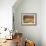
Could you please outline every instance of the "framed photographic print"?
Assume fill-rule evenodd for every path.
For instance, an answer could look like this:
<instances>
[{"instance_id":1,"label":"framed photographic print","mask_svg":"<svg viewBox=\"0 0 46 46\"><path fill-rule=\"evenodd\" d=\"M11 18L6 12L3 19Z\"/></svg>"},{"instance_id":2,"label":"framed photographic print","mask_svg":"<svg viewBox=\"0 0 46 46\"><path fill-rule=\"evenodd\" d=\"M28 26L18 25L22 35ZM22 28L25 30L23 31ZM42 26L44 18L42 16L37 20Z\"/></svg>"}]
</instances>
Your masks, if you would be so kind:
<instances>
[{"instance_id":1,"label":"framed photographic print","mask_svg":"<svg viewBox=\"0 0 46 46\"><path fill-rule=\"evenodd\" d=\"M37 13L22 13L21 16L21 24L24 25L31 25L32 26L37 24Z\"/></svg>"}]
</instances>

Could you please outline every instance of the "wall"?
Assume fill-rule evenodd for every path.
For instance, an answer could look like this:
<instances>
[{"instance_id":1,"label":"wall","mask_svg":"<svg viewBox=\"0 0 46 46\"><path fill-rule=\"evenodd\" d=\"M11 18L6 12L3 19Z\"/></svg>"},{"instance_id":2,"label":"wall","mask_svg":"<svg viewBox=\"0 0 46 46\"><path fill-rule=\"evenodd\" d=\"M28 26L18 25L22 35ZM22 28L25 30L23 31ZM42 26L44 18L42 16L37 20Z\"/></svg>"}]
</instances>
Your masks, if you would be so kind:
<instances>
[{"instance_id":1,"label":"wall","mask_svg":"<svg viewBox=\"0 0 46 46\"><path fill-rule=\"evenodd\" d=\"M12 29L12 7L16 1L17 0L0 0L0 27L8 27L6 28Z\"/></svg>"},{"instance_id":2,"label":"wall","mask_svg":"<svg viewBox=\"0 0 46 46\"><path fill-rule=\"evenodd\" d=\"M42 39L41 38L42 42L42 46L46 46L46 0L42 0L41 3L41 37Z\"/></svg>"},{"instance_id":3,"label":"wall","mask_svg":"<svg viewBox=\"0 0 46 46\"><path fill-rule=\"evenodd\" d=\"M29 39L34 40L36 45L37 46L41 46L41 24L40 26L41 18L41 1L39 0L23 0L23 1L19 6L18 4L17 8L14 7L13 11L14 9L13 13L14 11L14 19L15 23L14 21L15 26L15 30L18 30L18 32L22 32L23 34L23 36L26 40L26 38ZM37 13L37 25L35 26L22 26L21 23L21 13ZM15 4L14 6L16 6Z\"/></svg>"},{"instance_id":4,"label":"wall","mask_svg":"<svg viewBox=\"0 0 46 46\"><path fill-rule=\"evenodd\" d=\"M12 7L16 1L17 0L0 0L0 27L4 27L3 28L5 27L9 29L10 30L11 30L13 25L11 24L13 23L12 18L12 14L13 16L12 11ZM1 29L0 28L0 32L3 32L0 34L0 38L5 38L5 34L6 36L11 34L9 32L7 29L7 32L6 32Z\"/></svg>"}]
</instances>

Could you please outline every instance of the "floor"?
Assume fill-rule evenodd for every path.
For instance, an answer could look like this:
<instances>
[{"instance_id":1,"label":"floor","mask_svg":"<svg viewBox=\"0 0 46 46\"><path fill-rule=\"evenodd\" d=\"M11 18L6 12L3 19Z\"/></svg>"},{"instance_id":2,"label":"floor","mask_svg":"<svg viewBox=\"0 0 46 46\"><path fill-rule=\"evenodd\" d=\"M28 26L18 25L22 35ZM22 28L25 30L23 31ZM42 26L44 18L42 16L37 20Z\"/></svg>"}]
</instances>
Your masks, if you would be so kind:
<instances>
[{"instance_id":1,"label":"floor","mask_svg":"<svg viewBox=\"0 0 46 46\"><path fill-rule=\"evenodd\" d=\"M15 41L15 39L11 40L6 40L6 42L5 42L1 45L0 46L16 46Z\"/></svg>"},{"instance_id":2,"label":"floor","mask_svg":"<svg viewBox=\"0 0 46 46\"><path fill-rule=\"evenodd\" d=\"M17 46L15 45L19 46L18 45L22 46L25 45L21 42L23 41L22 38L21 36L20 38L21 34L21 33L18 34L17 32L16 35L11 38L14 38L10 40L2 39L1 37L0 42L0 46ZM7 40L4 42L2 41ZM19 45L18 43L19 41ZM3 43L2 44L2 42L3 42Z\"/></svg>"}]
</instances>

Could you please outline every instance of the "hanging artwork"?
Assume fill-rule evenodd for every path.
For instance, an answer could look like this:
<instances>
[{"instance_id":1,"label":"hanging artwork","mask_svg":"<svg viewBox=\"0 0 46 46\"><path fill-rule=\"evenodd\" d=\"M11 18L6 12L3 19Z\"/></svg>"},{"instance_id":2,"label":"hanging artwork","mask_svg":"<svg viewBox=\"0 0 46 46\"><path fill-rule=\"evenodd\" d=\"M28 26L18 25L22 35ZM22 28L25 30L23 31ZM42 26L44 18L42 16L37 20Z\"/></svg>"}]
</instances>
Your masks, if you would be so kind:
<instances>
[{"instance_id":1,"label":"hanging artwork","mask_svg":"<svg viewBox=\"0 0 46 46\"><path fill-rule=\"evenodd\" d=\"M21 24L24 25L32 25L30 26L35 25L37 24L37 14L35 13L22 13L21 16Z\"/></svg>"}]
</instances>

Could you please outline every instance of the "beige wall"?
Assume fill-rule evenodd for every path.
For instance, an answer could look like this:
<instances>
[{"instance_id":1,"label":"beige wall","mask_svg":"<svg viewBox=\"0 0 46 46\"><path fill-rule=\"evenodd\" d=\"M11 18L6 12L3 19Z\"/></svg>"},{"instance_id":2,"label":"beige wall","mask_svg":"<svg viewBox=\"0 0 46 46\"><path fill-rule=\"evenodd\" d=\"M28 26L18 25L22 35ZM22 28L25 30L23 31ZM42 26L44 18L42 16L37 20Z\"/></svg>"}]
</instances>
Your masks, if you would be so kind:
<instances>
[{"instance_id":1,"label":"beige wall","mask_svg":"<svg viewBox=\"0 0 46 46\"><path fill-rule=\"evenodd\" d=\"M42 46L46 46L46 0L42 0L41 3L41 36L42 42Z\"/></svg>"},{"instance_id":2,"label":"beige wall","mask_svg":"<svg viewBox=\"0 0 46 46\"><path fill-rule=\"evenodd\" d=\"M12 28L12 22L13 24L12 18L12 14L13 16L12 11L12 7L16 1L17 0L0 0L0 33L1 31L2 33L0 35L1 37L0 38L5 38L5 34L6 36L11 34L8 32L10 31L7 32L3 31L3 33L1 29L2 26L4 28L5 27L11 30ZM8 36L8 38L9 38L9 37Z\"/></svg>"},{"instance_id":3,"label":"beige wall","mask_svg":"<svg viewBox=\"0 0 46 46\"><path fill-rule=\"evenodd\" d=\"M35 41L36 45L37 46L41 46L42 43L42 46L46 46L46 28L45 30L46 24L46 18L45 20L46 14L46 4L45 6L46 2L45 0L23 0L21 4L20 2L19 6L17 2L16 5L17 3L17 8L15 4L13 8L14 17L15 21L14 19L15 29L16 31L16 28L19 32L23 32L24 36L23 34L24 38L28 37L26 38L31 39ZM21 13L37 13L37 26L22 26L21 23ZM18 2L19 2L19 1L18 0Z\"/></svg>"},{"instance_id":4,"label":"beige wall","mask_svg":"<svg viewBox=\"0 0 46 46\"><path fill-rule=\"evenodd\" d=\"M41 17L41 1L40 0L23 0L23 2L20 5L18 5L18 7L15 9L15 6L14 9L13 9L14 11L13 11L14 12L14 18L15 20L14 21L16 21L14 23L15 24L15 31L17 28L18 32L22 32L23 33L23 36L24 38L28 38L28 39L34 40L36 44L36 46L41 46L41 25L40 24L41 23L41 18L40 17ZM36 26L23 26L21 25L21 13L37 13L37 25ZM16 6L16 5L15 5Z\"/></svg>"},{"instance_id":5,"label":"beige wall","mask_svg":"<svg viewBox=\"0 0 46 46\"><path fill-rule=\"evenodd\" d=\"M17 0L0 0L0 27L6 27L10 29L12 28L12 7L16 1Z\"/></svg>"}]
</instances>

